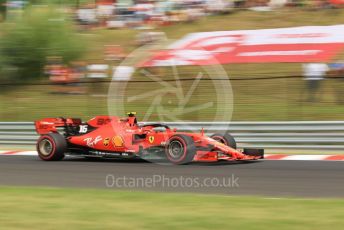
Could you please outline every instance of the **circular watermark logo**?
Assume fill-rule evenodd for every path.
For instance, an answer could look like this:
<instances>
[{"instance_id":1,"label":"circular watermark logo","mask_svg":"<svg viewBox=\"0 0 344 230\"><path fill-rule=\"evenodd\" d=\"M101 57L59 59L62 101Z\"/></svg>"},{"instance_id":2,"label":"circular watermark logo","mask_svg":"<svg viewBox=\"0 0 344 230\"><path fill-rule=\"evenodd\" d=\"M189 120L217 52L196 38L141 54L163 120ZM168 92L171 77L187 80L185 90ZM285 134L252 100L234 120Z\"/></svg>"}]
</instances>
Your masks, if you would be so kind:
<instances>
[{"instance_id":1,"label":"circular watermark logo","mask_svg":"<svg viewBox=\"0 0 344 230\"><path fill-rule=\"evenodd\" d=\"M136 116L141 127L147 127L154 122L156 127L148 127L151 129L156 128L164 138L159 138L160 143L155 143L162 146L167 142L170 135L165 132L166 127L157 125L158 124L168 124L172 129L176 127L181 131L186 132L201 132L198 122L202 121L208 124L205 128L204 132L210 132L214 130L218 130L218 127L214 127L214 122L225 121L230 121L232 116L233 106L233 93L229 77L223 67L217 63L211 53L205 50L181 51L176 51L172 58L161 60L158 54L166 49L173 41L165 39L138 48L128 55L126 59L122 61L120 65L115 68L113 77L108 90L108 111L110 116L124 117L129 112L136 112ZM203 58L204 65L200 66L190 66L186 64L193 60L200 60ZM224 123L220 129L224 130L228 129ZM154 142L154 136L148 141ZM207 64L207 61L213 64Z\"/></svg>"}]
</instances>

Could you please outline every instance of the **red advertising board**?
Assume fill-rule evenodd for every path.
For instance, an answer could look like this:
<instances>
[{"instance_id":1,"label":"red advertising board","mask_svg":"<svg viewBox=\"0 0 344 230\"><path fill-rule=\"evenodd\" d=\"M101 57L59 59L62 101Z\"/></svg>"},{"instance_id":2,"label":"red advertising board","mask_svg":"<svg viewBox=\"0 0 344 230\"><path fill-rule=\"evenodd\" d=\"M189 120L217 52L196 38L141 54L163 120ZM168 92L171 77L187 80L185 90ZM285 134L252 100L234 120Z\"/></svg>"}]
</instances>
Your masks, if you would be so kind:
<instances>
[{"instance_id":1,"label":"red advertising board","mask_svg":"<svg viewBox=\"0 0 344 230\"><path fill-rule=\"evenodd\" d=\"M330 60L336 56L344 47L344 25L337 25L333 26L314 26L255 30L227 31L204 32L190 34L180 40L176 41L165 50L156 52L150 60L146 61L143 65L148 66L191 65L206 65L236 63L254 63L277 62L325 62Z\"/></svg>"}]
</instances>

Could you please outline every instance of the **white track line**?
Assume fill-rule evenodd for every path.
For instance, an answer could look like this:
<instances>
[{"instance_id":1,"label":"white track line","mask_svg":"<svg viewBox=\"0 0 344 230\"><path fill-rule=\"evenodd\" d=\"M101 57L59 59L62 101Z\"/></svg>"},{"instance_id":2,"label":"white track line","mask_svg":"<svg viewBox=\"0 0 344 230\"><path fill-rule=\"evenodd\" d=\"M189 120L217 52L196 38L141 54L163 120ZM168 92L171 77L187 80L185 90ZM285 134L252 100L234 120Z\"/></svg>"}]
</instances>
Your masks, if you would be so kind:
<instances>
[{"instance_id":1,"label":"white track line","mask_svg":"<svg viewBox=\"0 0 344 230\"><path fill-rule=\"evenodd\" d=\"M277 154L266 154L265 156L265 160L286 160L305 161L344 161L344 154L328 155L297 155Z\"/></svg>"},{"instance_id":2,"label":"white track line","mask_svg":"<svg viewBox=\"0 0 344 230\"><path fill-rule=\"evenodd\" d=\"M37 151L0 151L0 156L36 156L38 155Z\"/></svg>"},{"instance_id":3,"label":"white track line","mask_svg":"<svg viewBox=\"0 0 344 230\"><path fill-rule=\"evenodd\" d=\"M25 151L18 153L22 156L36 156L39 154L35 151ZM17 155L19 154L14 154Z\"/></svg>"},{"instance_id":4,"label":"white track line","mask_svg":"<svg viewBox=\"0 0 344 230\"><path fill-rule=\"evenodd\" d=\"M301 161L308 160L308 161L313 160L324 160L330 156L328 155L291 155L289 156L288 156L284 158L281 159L284 160L297 160Z\"/></svg>"}]
</instances>

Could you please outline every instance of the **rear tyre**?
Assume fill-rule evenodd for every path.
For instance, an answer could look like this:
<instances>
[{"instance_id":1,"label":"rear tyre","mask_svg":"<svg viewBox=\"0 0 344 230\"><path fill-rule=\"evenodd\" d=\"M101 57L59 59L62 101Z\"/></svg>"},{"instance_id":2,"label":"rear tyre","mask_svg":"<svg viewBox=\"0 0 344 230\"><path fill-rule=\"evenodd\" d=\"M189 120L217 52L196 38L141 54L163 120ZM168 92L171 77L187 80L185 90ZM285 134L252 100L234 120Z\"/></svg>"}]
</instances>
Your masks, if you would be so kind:
<instances>
[{"instance_id":1,"label":"rear tyre","mask_svg":"<svg viewBox=\"0 0 344 230\"><path fill-rule=\"evenodd\" d=\"M233 136L232 136L228 133L222 134L218 133L211 135L211 138L215 140L232 148L235 149L237 148L237 145L235 140Z\"/></svg>"},{"instance_id":2,"label":"rear tyre","mask_svg":"<svg viewBox=\"0 0 344 230\"><path fill-rule=\"evenodd\" d=\"M189 163L193 160L196 153L196 148L193 140L190 136L184 135L174 135L169 139L165 150L167 159L171 162L171 163L180 165L181 164L185 164Z\"/></svg>"},{"instance_id":3,"label":"rear tyre","mask_svg":"<svg viewBox=\"0 0 344 230\"><path fill-rule=\"evenodd\" d=\"M65 139L61 134L57 133L50 133L48 134L42 135L37 142L36 148L39 156L42 160L47 161L58 161L63 159L65 155L63 154L66 152L67 148L67 143Z\"/></svg>"}]
</instances>

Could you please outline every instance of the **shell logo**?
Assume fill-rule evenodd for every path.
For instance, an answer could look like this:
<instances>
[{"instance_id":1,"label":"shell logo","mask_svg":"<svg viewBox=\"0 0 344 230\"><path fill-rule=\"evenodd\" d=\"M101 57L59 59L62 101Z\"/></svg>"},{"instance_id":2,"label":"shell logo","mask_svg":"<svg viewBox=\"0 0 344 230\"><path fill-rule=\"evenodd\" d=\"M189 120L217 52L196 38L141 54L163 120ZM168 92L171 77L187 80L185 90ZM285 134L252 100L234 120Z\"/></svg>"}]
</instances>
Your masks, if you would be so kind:
<instances>
[{"instance_id":1,"label":"shell logo","mask_svg":"<svg viewBox=\"0 0 344 230\"><path fill-rule=\"evenodd\" d=\"M114 136L112 139L112 144L116 147L123 147L124 145L124 141L122 137L117 135L118 136Z\"/></svg>"}]
</instances>

